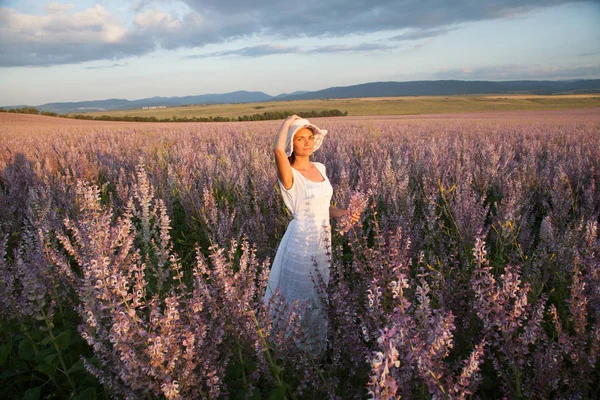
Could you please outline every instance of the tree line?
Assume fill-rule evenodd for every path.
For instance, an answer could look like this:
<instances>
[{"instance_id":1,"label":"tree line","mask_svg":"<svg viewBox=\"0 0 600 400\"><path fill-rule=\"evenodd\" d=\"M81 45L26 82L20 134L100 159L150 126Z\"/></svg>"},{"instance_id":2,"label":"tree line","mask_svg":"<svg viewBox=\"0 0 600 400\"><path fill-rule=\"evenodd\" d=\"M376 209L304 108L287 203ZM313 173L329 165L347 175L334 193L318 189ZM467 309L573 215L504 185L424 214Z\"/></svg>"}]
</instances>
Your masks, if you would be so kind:
<instances>
[{"instance_id":1,"label":"tree line","mask_svg":"<svg viewBox=\"0 0 600 400\"><path fill-rule=\"evenodd\" d=\"M14 113L29 114L40 114L39 110L33 107L29 107L15 108L5 109L0 107L0 112ZM52 113L55 114L56 117L56 113Z\"/></svg>"},{"instance_id":2,"label":"tree line","mask_svg":"<svg viewBox=\"0 0 600 400\"><path fill-rule=\"evenodd\" d=\"M34 107L24 107L7 109L0 108L0 112L30 114L76 119L106 121L145 122L224 122L247 121L259 121L284 119L291 115L297 114L307 118L339 116L348 116L348 111L343 112L337 109L316 111L314 110L301 112L295 111L273 111L235 117L223 117L219 116L199 117L176 117L158 118L154 116L111 116L109 115L95 116L83 114L58 114L54 112L40 111Z\"/></svg>"}]
</instances>

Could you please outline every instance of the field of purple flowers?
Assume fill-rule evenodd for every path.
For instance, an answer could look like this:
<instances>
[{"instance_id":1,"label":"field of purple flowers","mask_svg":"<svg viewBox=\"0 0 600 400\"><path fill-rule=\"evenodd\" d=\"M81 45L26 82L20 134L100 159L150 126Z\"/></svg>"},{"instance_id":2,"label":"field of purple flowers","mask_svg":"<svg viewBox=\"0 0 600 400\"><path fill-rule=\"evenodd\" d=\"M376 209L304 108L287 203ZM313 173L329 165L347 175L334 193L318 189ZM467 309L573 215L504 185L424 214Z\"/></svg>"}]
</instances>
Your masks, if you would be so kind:
<instances>
[{"instance_id":1,"label":"field of purple flowers","mask_svg":"<svg viewBox=\"0 0 600 400\"><path fill-rule=\"evenodd\" d=\"M313 160L325 163L337 206L346 207L356 191L368 196L368 205L358 225L342 235L333 221L331 284L320 289L327 306L328 350L317 356L305 350L311 339L301 327L302 304L287 304L276 295L268 305L261 302L271 261L290 218L278 191L271 147L280 121L237 123L174 124L60 125L0 126L0 383L3 398L254 399L436 398L587 399L600 398L600 109L566 111L419 117L314 120L330 132Z\"/></svg>"}]
</instances>

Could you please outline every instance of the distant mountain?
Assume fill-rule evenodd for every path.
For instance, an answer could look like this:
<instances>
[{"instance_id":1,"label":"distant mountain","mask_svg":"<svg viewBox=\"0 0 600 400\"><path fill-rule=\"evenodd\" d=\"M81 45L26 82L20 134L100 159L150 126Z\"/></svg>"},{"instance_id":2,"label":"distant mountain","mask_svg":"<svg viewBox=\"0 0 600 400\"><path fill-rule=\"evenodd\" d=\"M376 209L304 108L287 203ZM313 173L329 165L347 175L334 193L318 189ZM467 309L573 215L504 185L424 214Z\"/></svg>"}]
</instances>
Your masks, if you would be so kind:
<instances>
[{"instance_id":1,"label":"distant mountain","mask_svg":"<svg viewBox=\"0 0 600 400\"><path fill-rule=\"evenodd\" d=\"M51 103L36 106L37 110L55 112L60 114L65 113L78 113L132 109L138 109L144 107L159 107L164 106L168 107L179 106L209 104L234 103L261 102L270 100L273 97L262 92L235 91L235 92L220 94L212 94L178 97L156 97L140 99L131 101L124 99L112 99L77 102Z\"/></svg>"},{"instance_id":2,"label":"distant mountain","mask_svg":"<svg viewBox=\"0 0 600 400\"><path fill-rule=\"evenodd\" d=\"M401 96L467 95L484 94L514 94L518 93L535 94L548 94L594 92L600 92L600 79L598 80L554 81L506 81L502 82L484 81L459 81L455 80L433 81L389 82L378 82L342 87L334 87L318 91L286 96L281 100L305 100L335 98L388 97Z\"/></svg>"},{"instance_id":3,"label":"distant mountain","mask_svg":"<svg viewBox=\"0 0 600 400\"><path fill-rule=\"evenodd\" d=\"M145 107L161 107L210 104L305 100L339 98L384 97L407 96L462 95L495 94L533 94L600 93L600 79L593 80L535 81L466 81L452 80L397 82L377 82L341 87L334 87L312 92L301 91L273 96L260 92L239 91L222 94L210 94L180 97L155 97L136 100L116 99L76 102L51 103L35 106L38 110L60 113L82 113L86 112L134 109ZM17 108L15 105L3 108Z\"/></svg>"},{"instance_id":4,"label":"distant mountain","mask_svg":"<svg viewBox=\"0 0 600 400\"><path fill-rule=\"evenodd\" d=\"M308 91L295 91L297 92L279 94L279 95L273 97L269 100L278 101L284 101L288 98L292 96L296 96L301 95L308 93L311 93Z\"/></svg>"}]
</instances>

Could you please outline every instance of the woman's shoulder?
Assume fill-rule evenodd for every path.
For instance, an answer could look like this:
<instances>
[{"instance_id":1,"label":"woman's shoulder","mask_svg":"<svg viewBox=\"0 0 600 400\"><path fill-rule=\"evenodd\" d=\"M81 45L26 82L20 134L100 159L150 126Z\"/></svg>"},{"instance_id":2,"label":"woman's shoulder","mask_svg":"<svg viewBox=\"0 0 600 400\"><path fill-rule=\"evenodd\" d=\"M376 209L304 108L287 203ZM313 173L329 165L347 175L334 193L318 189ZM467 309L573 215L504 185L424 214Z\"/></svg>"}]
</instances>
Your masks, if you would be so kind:
<instances>
[{"instance_id":1,"label":"woman's shoulder","mask_svg":"<svg viewBox=\"0 0 600 400\"><path fill-rule=\"evenodd\" d=\"M326 169L325 165L319 162L313 162L313 164L321 173L321 174L325 176L326 174Z\"/></svg>"}]
</instances>

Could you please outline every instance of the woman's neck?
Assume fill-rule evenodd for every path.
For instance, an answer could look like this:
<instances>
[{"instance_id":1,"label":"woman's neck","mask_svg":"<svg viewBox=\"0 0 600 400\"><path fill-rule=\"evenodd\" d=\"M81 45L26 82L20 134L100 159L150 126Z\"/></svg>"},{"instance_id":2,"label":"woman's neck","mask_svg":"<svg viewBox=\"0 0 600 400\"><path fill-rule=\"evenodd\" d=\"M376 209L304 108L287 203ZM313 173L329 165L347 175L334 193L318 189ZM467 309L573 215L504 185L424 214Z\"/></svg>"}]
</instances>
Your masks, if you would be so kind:
<instances>
[{"instance_id":1,"label":"woman's neck","mask_svg":"<svg viewBox=\"0 0 600 400\"><path fill-rule=\"evenodd\" d=\"M296 170L301 171L306 171L311 167L311 163L310 162L309 157L300 157L296 156L292 165Z\"/></svg>"}]
</instances>

